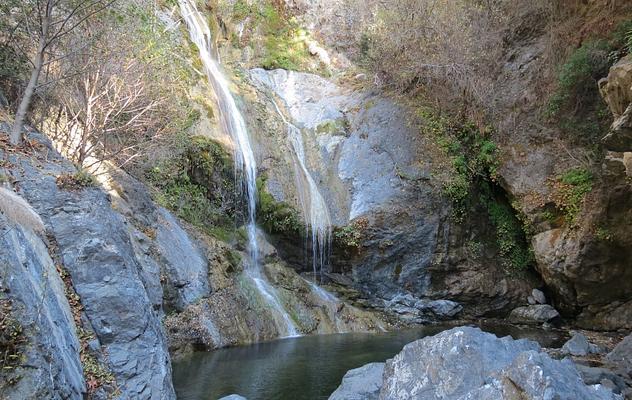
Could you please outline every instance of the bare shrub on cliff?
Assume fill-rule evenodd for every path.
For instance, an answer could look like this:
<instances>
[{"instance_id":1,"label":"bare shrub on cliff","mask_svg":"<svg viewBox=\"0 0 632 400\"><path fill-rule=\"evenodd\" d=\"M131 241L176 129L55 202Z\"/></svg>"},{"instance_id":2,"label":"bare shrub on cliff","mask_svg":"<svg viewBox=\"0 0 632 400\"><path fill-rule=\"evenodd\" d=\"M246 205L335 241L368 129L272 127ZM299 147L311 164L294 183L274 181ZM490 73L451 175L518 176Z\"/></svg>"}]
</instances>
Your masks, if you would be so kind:
<instances>
[{"instance_id":1,"label":"bare shrub on cliff","mask_svg":"<svg viewBox=\"0 0 632 400\"><path fill-rule=\"evenodd\" d=\"M184 100L186 88L191 82L192 77L181 59L182 47L178 42L177 33L168 32L153 13L152 2L148 0L141 0L136 2L124 3L112 8L109 13L93 19L90 25L68 39L64 44L69 48L82 49L60 63L59 70L73 70L78 65L82 66L74 78L56 86L51 92L49 102L40 111L45 117L44 129L62 153L79 165L88 168L104 160L110 160L119 166L127 165L149 153L153 147L163 145L165 141L182 131L191 120L190 111Z\"/></svg>"}]
</instances>

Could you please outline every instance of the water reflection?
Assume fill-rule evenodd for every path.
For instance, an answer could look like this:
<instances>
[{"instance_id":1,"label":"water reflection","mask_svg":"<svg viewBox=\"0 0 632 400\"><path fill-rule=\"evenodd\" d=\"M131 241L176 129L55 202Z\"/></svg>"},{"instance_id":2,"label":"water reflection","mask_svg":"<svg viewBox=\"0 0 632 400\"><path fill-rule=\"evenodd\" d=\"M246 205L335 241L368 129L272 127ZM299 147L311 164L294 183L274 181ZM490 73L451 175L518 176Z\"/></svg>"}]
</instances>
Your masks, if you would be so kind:
<instances>
[{"instance_id":1,"label":"water reflection","mask_svg":"<svg viewBox=\"0 0 632 400\"><path fill-rule=\"evenodd\" d=\"M345 372L370 362L383 361L399 352L404 345L417 339L440 332L447 327L434 326L418 329L378 334L349 333L345 334L312 336L286 339L244 347L225 349L207 353L197 353L173 365L174 383L179 400L213 400L232 393L237 393L251 400L304 400L327 399L339 384ZM548 347L559 347L564 339L557 333L538 330L522 330L514 327L493 325L481 327L500 336L510 335L516 338L531 338Z\"/></svg>"}]
</instances>

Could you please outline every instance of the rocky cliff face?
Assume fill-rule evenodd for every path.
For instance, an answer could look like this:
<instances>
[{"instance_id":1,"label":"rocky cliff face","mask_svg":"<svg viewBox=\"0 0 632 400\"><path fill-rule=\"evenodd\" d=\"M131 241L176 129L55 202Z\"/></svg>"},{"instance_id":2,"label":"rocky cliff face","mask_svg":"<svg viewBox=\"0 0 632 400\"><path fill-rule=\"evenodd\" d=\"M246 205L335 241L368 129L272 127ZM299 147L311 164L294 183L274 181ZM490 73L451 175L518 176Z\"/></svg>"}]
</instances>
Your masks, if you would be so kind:
<instances>
[{"instance_id":1,"label":"rocky cliff face","mask_svg":"<svg viewBox=\"0 0 632 400\"><path fill-rule=\"evenodd\" d=\"M631 328L630 267L630 163L629 146L630 58L623 58L607 73L604 49L596 49L587 62L595 84L586 90L596 93L598 79L600 89L615 121L601 148L580 138L600 114L598 108L573 109L572 124L547 119L545 110L554 90L560 55L550 51L553 20L540 9L525 8L523 14L513 16L501 33L503 48L486 106L495 131L493 138L500 149L498 180L516 212L522 216L536 260L535 268L554 304L565 317L583 326L606 330ZM252 77L286 104L288 115L301 127L312 146L312 167L323 187L331 188L328 197L340 224L361 221L364 228L364 251L345 252L333 265L351 272L359 287L389 300L396 294L410 293L416 297L444 298L461 302L473 316L518 306L527 287L540 285L537 280L527 283L503 276L492 260L479 261L467 250L472 238L485 237L488 220L456 225L446 218L450 208L440 194L430 168L440 162L429 143L414 131L412 113L381 97L342 88L358 85L367 76L345 77L340 87L324 80L299 74L254 71ZM342 2L288 1L284 3L324 42L330 44L341 69L350 67L344 56L359 51L352 28L367 15L350 15ZM598 3L590 3L583 12L594 17L583 31L597 30L605 14ZM588 187L580 196L566 176L574 171L585 171ZM330 120L346 127L332 134L316 130L317 126ZM600 103L594 96L587 102Z\"/></svg>"},{"instance_id":2,"label":"rocky cliff face","mask_svg":"<svg viewBox=\"0 0 632 400\"><path fill-rule=\"evenodd\" d=\"M410 321L451 317L447 315L424 313L422 304L430 300L445 299L462 303L463 315L478 316L502 313L526 302L527 295L537 280L512 275L504 269L493 246L478 250L468 250L468 243L493 235L487 221L469 221L465 228L451 220L451 206L442 196L440 182L434 175L440 161L431 139L423 133L419 119L406 107L375 93L350 89L316 75L278 70L269 71L254 69L249 72L249 78L257 92L258 106L265 105L265 110L252 110L266 122L255 126L266 176L266 189L279 201L300 209L295 185L288 184L287 168L268 167L265 160L274 160L275 164L291 165L291 153L283 126L269 122L277 112L272 102L276 102L289 120L301 130L309 168L325 198L335 226L333 255L329 272L349 274L364 303L391 310ZM277 242L280 254L299 270L306 268L302 251L281 235ZM403 296L413 298L405 305L397 303Z\"/></svg>"},{"instance_id":3,"label":"rocky cliff face","mask_svg":"<svg viewBox=\"0 0 632 400\"><path fill-rule=\"evenodd\" d=\"M244 253L182 222L154 203L146 187L127 173L103 163L95 173L104 191L59 155L42 135L31 133L32 150L4 153L3 176L18 190L19 196L10 188L0 188L4 245L0 254L6 265L1 269L2 306L11 312L10 321L16 320L17 353L23 355L36 369L19 368L7 378L8 386L0 389L20 398L80 398L87 392L97 399L115 391L125 398L151 399L175 397L171 381L171 356L198 349L209 349L273 339L284 334L251 282L242 275ZM313 284L286 266L270 244L261 246L266 276L278 289L283 306L290 312L301 333L324 333L382 329L386 324L377 316L349 305Z\"/></svg>"}]
</instances>

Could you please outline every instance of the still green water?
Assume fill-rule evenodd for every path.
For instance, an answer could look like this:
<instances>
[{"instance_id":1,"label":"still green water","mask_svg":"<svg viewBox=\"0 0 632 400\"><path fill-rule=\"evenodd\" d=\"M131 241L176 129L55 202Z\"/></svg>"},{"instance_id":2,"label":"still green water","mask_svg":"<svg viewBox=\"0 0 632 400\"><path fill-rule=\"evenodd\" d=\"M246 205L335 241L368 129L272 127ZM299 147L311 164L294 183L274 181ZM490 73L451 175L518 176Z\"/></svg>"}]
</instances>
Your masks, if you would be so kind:
<instances>
[{"instance_id":1,"label":"still green water","mask_svg":"<svg viewBox=\"0 0 632 400\"><path fill-rule=\"evenodd\" d=\"M233 393L239 394L251 400L311 400L326 399L338 387L344 374L350 369L356 368L370 362L384 361L398 353L404 345L420 338L438 333L447 327L433 326L419 329L377 334L367 334L355 333L298 337L247 346L194 354L173 364L173 378L178 400L214 400ZM486 330L501 336L510 335L515 338L530 338L547 347L560 347L564 339L556 333L537 330L523 330L506 326L481 326Z\"/></svg>"}]
</instances>

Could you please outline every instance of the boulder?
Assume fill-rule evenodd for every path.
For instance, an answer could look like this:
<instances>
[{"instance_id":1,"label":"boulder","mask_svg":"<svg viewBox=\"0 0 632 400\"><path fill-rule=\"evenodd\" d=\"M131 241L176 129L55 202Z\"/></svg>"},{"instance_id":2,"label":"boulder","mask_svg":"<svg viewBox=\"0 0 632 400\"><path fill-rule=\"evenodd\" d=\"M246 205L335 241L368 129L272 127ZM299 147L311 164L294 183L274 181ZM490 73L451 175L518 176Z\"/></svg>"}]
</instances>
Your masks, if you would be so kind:
<instances>
[{"instance_id":1,"label":"boulder","mask_svg":"<svg viewBox=\"0 0 632 400\"><path fill-rule=\"evenodd\" d=\"M537 289L533 289L531 295L531 296L537 304L545 304L546 302L546 298L544 294L541 290Z\"/></svg>"},{"instance_id":2,"label":"boulder","mask_svg":"<svg viewBox=\"0 0 632 400\"><path fill-rule=\"evenodd\" d=\"M370 363L359 368L348 371L344 376L341 384L333 394L329 398L329 400L378 400L382 382L382 376L385 364L383 363Z\"/></svg>"},{"instance_id":3,"label":"boulder","mask_svg":"<svg viewBox=\"0 0 632 400\"><path fill-rule=\"evenodd\" d=\"M611 352L607 354L606 359L609 362L617 366L617 368L627 375L632 376L632 333L623 339Z\"/></svg>"},{"instance_id":4,"label":"boulder","mask_svg":"<svg viewBox=\"0 0 632 400\"><path fill-rule=\"evenodd\" d=\"M539 324L552 321L560 317L559 312L551 306L546 304L537 304L539 305L534 305L519 307L511 311L509 318L512 322L517 323L533 324L535 323Z\"/></svg>"},{"instance_id":5,"label":"boulder","mask_svg":"<svg viewBox=\"0 0 632 400\"><path fill-rule=\"evenodd\" d=\"M219 400L246 400L248 399L244 397L237 394L231 394L231 395L220 398Z\"/></svg>"},{"instance_id":6,"label":"boulder","mask_svg":"<svg viewBox=\"0 0 632 400\"><path fill-rule=\"evenodd\" d=\"M572 336L563 346L561 351L564 354L575 356L585 356L591 353L596 353L600 350L594 345L589 342L585 335L580 332L573 332Z\"/></svg>"},{"instance_id":7,"label":"boulder","mask_svg":"<svg viewBox=\"0 0 632 400\"><path fill-rule=\"evenodd\" d=\"M576 364L576 367L580 374L585 384L592 385L601 384L612 389L613 392L619 394L629 389L628 388L624 379L609 369L604 368L585 366L587 365Z\"/></svg>"},{"instance_id":8,"label":"boulder","mask_svg":"<svg viewBox=\"0 0 632 400\"><path fill-rule=\"evenodd\" d=\"M427 337L406 345L403 350L392 359L387 361L381 376L377 373L373 374L372 381L355 381L360 386L375 388L380 387L379 400L439 399L448 400L476 399L483 400L514 399L605 400L623 399L602 385L586 385L570 358L560 361L550 358L537 343L527 340L514 340L509 337L500 338L476 328L461 327L452 329L431 337ZM362 372L374 368L378 371L379 366L367 366ZM348 396L357 396L359 392L355 389ZM368 378L367 374L362 374L362 378ZM338 390L343 391L342 385Z\"/></svg>"},{"instance_id":9,"label":"boulder","mask_svg":"<svg viewBox=\"0 0 632 400\"><path fill-rule=\"evenodd\" d=\"M440 319L444 319L451 318L457 315L463 308L459 303L453 301L447 300L436 300L420 306L421 311L430 310L436 317Z\"/></svg>"}]
</instances>

